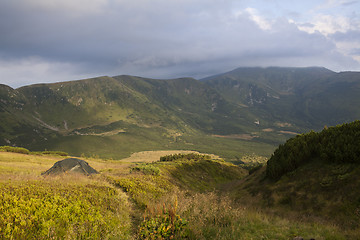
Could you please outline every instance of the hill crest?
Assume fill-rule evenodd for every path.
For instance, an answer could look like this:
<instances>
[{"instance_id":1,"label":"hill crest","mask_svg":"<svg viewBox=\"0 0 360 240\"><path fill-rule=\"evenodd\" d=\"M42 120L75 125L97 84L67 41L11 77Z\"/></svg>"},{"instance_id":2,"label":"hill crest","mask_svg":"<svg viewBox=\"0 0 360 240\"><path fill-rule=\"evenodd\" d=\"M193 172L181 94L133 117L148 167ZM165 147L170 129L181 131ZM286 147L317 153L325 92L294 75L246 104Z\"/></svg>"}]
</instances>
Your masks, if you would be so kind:
<instances>
[{"instance_id":1,"label":"hill crest","mask_svg":"<svg viewBox=\"0 0 360 240\"><path fill-rule=\"evenodd\" d=\"M227 73L214 76L201 81L191 78L181 78L165 80L152 79L125 75L110 77L106 76L74 81L26 86L16 89L4 86L0 87L0 106L1 124L0 144L13 144L39 150L46 148L54 150L62 150L78 155L91 149L84 145L92 146L103 142L136 140L140 147L136 151L153 150L151 146L166 149L171 147L194 150L209 149L220 150L219 145L226 144L231 159L240 159L242 154L229 149L240 149L247 153L253 153L268 156L276 146L294 134L305 132L311 129L319 130L325 125L333 125L360 119L360 73L335 73L324 68L272 68L239 68ZM74 141L81 142L82 147L71 149ZM198 148L199 138L203 140L202 147ZM94 149L92 154L105 153ZM239 143L247 147L236 147ZM246 139L237 136L247 136Z\"/></svg>"}]
</instances>

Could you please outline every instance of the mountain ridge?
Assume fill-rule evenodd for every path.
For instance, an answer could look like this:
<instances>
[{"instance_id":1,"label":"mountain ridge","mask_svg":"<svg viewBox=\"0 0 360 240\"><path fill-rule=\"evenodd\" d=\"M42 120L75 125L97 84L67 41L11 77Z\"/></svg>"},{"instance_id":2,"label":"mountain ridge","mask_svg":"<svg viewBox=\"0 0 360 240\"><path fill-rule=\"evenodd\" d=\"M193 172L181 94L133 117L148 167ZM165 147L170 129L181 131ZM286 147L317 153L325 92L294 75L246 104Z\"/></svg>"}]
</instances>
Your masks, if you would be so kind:
<instances>
[{"instance_id":1,"label":"mountain ridge","mask_svg":"<svg viewBox=\"0 0 360 240\"><path fill-rule=\"evenodd\" d=\"M315 113L321 109L313 109L311 100L316 100L315 104L321 104L321 108L328 107L327 113L334 112L333 109L339 110L344 109L345 103L340 105L331 101L333 99L338 102L343 98L349 98L349 95L344 91L341 96L334 96L337 87L343 88L350 91L352 100L357 100L359 92L349 86L345 86L347 81L354 86L359 87L360 80L360 76L358 72L347 72L337 73L327 69L319 67L303 68L288 68L271 67L267 68L238 68L232 71L201 80L208 83L219 91L227 100L250 107L253 107L253 111L259 114L263 112L267 113L267 118L274 118L276 119L287 118L301 126L309 129L314 128L319 129L327 124L334 125L358 119L360 115L357 108L354 115L349 110L344 115L352 115L351 117L339 119L335 114L325 116ZM331 106L327 106L326 100L332 102ZM302 122L296 120L303 117ZM335 121L328 121L331 119L335 119ZM317 97L321 94L322 98Z\"/></svg>"},{"instance_id":2,"label":"mountain ridge","mask_svg":"<svg viewBox=\"0 0 360 240\"><path fill-rule=\"evenodd\" d=\"M121 142L133 139L140 147L132 147L133 150L152 150L151 147L162 148L193 148L204 151L213 150L228 152L231 159L238 159L244 154L254 153L268 156L276 146L292 135L313 129L318 130L325 126L360 119L360 113L360 73L354 72L336 73L324 68L290 68L272 67L270 68L238 68L229 72L199 80L191 78L161 79L163 80L123 75L111 77L105 76L82 80L44 84L35 84L14 89L5 85L0 85L0 115L3 120L1 124L0 144L19 145L38 150L44 149L63 150L78 155L91 149L92 154L111 154L110 146L106 151L92 149L97 145L102 145L102 141L114 146ZM69 146L76 141L84 142L76 149ZM239 149L245 153L237 153L229 149Z\"/></svg>"}]
</instances>

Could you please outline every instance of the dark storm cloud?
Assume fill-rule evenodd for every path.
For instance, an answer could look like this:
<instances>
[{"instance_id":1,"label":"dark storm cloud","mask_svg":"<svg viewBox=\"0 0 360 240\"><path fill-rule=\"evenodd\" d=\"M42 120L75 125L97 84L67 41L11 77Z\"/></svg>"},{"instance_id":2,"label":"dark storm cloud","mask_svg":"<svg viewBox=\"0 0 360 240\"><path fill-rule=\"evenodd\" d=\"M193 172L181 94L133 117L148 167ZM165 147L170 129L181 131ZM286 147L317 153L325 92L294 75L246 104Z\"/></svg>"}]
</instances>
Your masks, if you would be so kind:
<instances>
[{"instance_id":1,"label":"dark storm cloud","mask_svg":"<svg viewBox=\"0 0 360 240\"><path fill-rule=\"evenodd\" d=\"M129 74L163 78L188 76L201 77L229 70L239 66L264 66L276 64L286 66L310 66L314 65L341 68L342 61L349 66L358 64L353 60L340 54L333 43L319 33L310 34L299 30L295 24L280 18L270 22L256 15L254 11L234 8L234 1L198 0L169 1L161 0L148 1L144 0L131 1L111 0L80 0L76 1L66 0L58 1L36 0L27 1L23 0L14 1L6 0L0 2L0 82L14 86L41 81L57 81L101 75Z\"/></svg>"}]
</instances>

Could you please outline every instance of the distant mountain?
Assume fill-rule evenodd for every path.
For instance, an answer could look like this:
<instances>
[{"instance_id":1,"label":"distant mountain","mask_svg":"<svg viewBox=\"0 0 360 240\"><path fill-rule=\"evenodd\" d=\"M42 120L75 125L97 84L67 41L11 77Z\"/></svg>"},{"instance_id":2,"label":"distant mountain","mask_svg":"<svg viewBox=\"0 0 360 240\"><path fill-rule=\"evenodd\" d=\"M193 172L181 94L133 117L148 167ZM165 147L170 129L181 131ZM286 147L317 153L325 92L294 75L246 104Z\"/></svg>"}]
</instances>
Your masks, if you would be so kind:
<instances>
[{"instance_id":1,"label":"distant mountain","mask_svg":"<svg viewBox=\"0 0 360 240\"><path fill-rule=\"evenodd\" d=\"M257 126L253 122L255 117L250 115L238 106L226 100L213 88L195 79L185 78L166 80L149 79L130 76L118 76L114 77L104 77L75 81L47 84L39 84L13 89L7 86L1 85L0 115L3 120L0 125L3 130L0 135L0 145L18 145L37 150L48 149L60 149L76 155L84 153L94 155L98 154L109 157L117 157L129 154L133 151L176 148L208 151L221 143L222 148L217 151L236 151L236 146L243 137L225 137L231 134L245 134L245 139L249 138L246 134L257 130ZM262 143L267 146L266 154L270 153L271 143ZM252 147L260 145L256 142Z\"/></svg>"},{"instance_id":2,"label":"distant mountain","mask_svg":"<svg viewBox=\"0 0 360 240\"><path fill-rule=\"evenodd\" d=\"M21 145L25 142L31 137L34 141L42 139L43 129L39 129L37 133L33 126L36 125L36 121L26 112L25 113L24 108L28 103L27 98L19 91L11 88L5 85L0 84L0 145L12 145L15 143L12 139L16 139L16 143Z\"/></svg>"},{"instance_id":3,"label":"distant mountain","mask_svg":"<svg viewBox=\"0 0 360 240\"><path fill-rule=\"evenodd\" d=\"M243 132L242 128L246 125L246 120L242 121L240 108L224 99L217 91L205 84L194 79L186 78L167 80L158 80L127 76L103 77L72 82L35 85L24 87L17 90L24 96L27 102L24 106L24 111L30 113L43 127L65 134L84 131L90 127L97 125L106 125L121 121L125 123L147 128L158 127L168 130L184 132L202 131L215 134L225 134Z\"/></svg>"},{"instance_id":4,"label":"distant mountain","mask_svg":"<svg viewBox=\"0 0 360 240\"><path fill-rule=\"evenodd\" d=\"M336 73L324 68L317 67L303 68L288 68L270 67L268 68L239 68L230 72L202 79L202 81L219 91L225 99L233 103L241 105L250 109L249 111L273 122L280 121L289 123L302 129L319 129L326 125L334 125L355 120L360 118L360 108L358 107L360 102L360 73L356 72L350 72Z\"/></svg>"},{"instance_id":5,"label":"distant mountain","mask_svg":"<svg viewBox=\"0 0 360 240\"><path fill-rule=\"evenodd\" d=\"M336 73L323 68L240 68L230 72L199 80L188 78L161 80L129 76L101 77L83 80L46 84L38 84L14 89L0 84L0 145L13 145L22 146L35 150L62 150L74 155L100 155L104 157L118 158L139 150L172 149L186 149L217 153L225 158L239 161L242 156L255 153L264 156L269 156L278 144L283 142L292 135L312 129L320 129L324 126L360 119L360 73Z\"/></svg>"}]
</instances>

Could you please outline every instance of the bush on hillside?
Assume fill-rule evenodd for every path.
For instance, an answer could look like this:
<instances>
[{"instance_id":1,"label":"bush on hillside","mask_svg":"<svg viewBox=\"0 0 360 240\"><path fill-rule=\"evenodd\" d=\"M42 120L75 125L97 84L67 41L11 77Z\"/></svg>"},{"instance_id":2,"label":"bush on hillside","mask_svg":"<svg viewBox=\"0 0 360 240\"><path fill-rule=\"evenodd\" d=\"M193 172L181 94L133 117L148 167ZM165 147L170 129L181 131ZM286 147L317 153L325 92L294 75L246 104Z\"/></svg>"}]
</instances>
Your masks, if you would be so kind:
<instances>
[{"instance_id":1,"label":"bush on hillside","mask_svg":"<svg viewBox=\"0 0 360 240\"><path fill-rule=\"evenodd\" d=\"M68 156L68 153L61 151L47 151L31 152L31 151L27 149L22 147L4 146L0 146L0 152L11 152L24 154L41 155L53 155L64 156Z\"/></svg>"},{"instance_id":2,"label":"bush on hillside","mask_svg":"<svg viewBox=\"0 0 360 240\"><path fill-rule=\"evenodd\" d=\"M130 168L130 172L141 172L145 174L146 175L156 175L156 176L160 175L160 169L157 167L150 164L146 164L146 163L144 164L139 164L134 166Z\"/></svg>"},{"instance_id":3,"label":"bush on hillside","mask_svg":"<svg viewBox=\"0 0 360 240\"><path fill-rule=\"evenodd\" d=\"M20 147L4 146L0 146L0 151L5 152L11 152L24 154L28 154L31 152L28 149Z\"/></svg>"},{"instance_id":4,"label":"bush on hillside","mask_svg":"<svg viewBox=\"0 0 360 240\"><path fill-rule=\"evenodd\" d=\"M86 184L79 182L55 181L30 181L0 182L0 222L0 239L118 239L125 235L129 235L129 213L126 198L119 197L119 191L111 187L95 183Z\"/></svg>"},{"instance_id":5,"label":"bush on hillside","mask_svg":"<svg viewBox=\"0 0 360 240\"><path fill-rule=\"evenodd\" d=\"M64 156L68 156L68 153L61 151L42 151L41 154L46 155L53 155Z\"/></svg>"},{"instance_id":6,"label":"bush on hillside","mask_svg":"<svg viewBox=\"0 0 360 240\"><path fill-rule=\"evenodd\" d=\"M300 166L314 159L319 159L327 162L354 163L360 163L360 121L356 121L351 123L336 126L336 127L325 128L322 132L318 133L312 131L306 134L302 134L290 139L284 144L278 147L267 163L266 176L272 179L278 179L285 174L294 170Z\"/></svg>"},{"instance_id":7,"label":"bush on hillside","mask_svg":"<svg viewBox=\"0 0 360 240\"><path fill-rule=\"evenodd\" d=\"M182 219L177 213L177 201L174 205L166 206L164 203L163 210L159 213L153 216L155 214L148 214L149 216L144 217L144 221L140 224L138 232L138 239L186 239L187 237L186 225L188 224L186 220Z\"/></svg>"},{"instance_id":8,"label":"bush on hillside","mask_svg":"<svg viewBox=\"0 0 360 240\"><path fill-rule=\"evenodd\" d=\"M175 154L167 155L159 158L161 162L168 161L185 160L193 160L197 161L202 160L211 160L211 157L208 155L192 153L188 154L182 154L178 153L180 154Z\"/></svg>"}]
</instances>

